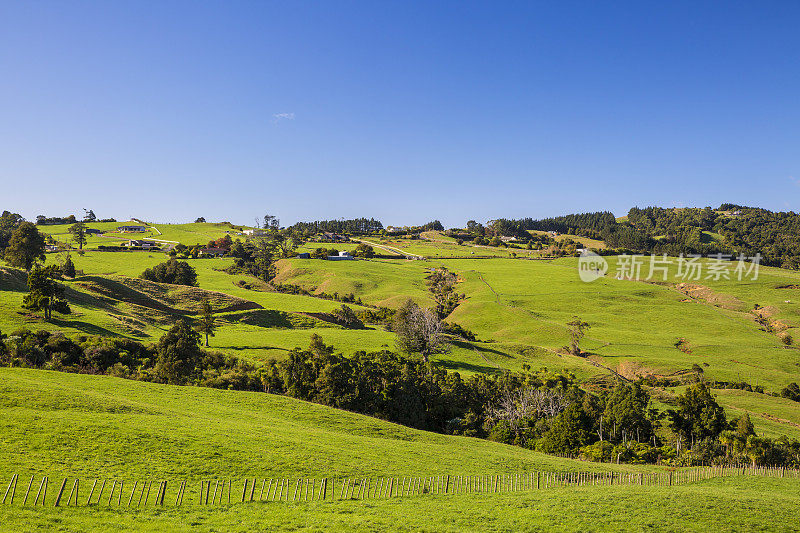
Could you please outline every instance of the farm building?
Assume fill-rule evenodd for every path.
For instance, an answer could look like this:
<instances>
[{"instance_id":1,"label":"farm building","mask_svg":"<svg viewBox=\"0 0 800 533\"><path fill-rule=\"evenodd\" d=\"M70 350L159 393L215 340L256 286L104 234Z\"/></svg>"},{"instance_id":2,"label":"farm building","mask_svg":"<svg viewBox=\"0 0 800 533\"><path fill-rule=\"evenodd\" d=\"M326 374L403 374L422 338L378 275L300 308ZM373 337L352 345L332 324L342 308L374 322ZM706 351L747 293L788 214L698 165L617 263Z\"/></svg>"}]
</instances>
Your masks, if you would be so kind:
<instances>
[{"instance_id":1,"label":"farm building","mask_svg":"<svg viewBox=\"0 0 800 533\"><path fill-rule=\"evenodd\" d=\"M350 239L346 236L328 232L324 232L318 235L317 235L315 240L319 242L348 242Z\"/></svg>"},{"instance_id":2,"label":"farm building","mask_svg":"<svg viewBox=\"0 0 800 533\"><path fill-rule=\"evenodd\" d=\"M260 236L265 234L264 230L258 229L246 229L243 231L244 235L251 236Z\"/></svg>"},{"instance_id":3,"label":"farm building","mask_svg":"<svg viewBox=\"0 0 800 533\"><path fill-rule=\"evenodd\" d=\"M94 228L86 228L85 231L86 234L100 234L102 233L101 230Z\"/></svg>"},{"instance_id":4,"label":"farm building","mask_svg":"<svg viewBox=\"0 0 800 533\"><path fill-rule=\"evenodd\" d=\"M350 253L346 251L340 251L338 255L332 256L328 256L327 259L330 260L351 260L355 259L350 255Z\"/></svg>"},{"instance_id":5,"label":"farm building","mask_svg":"<svg viewBox=\"0 0 800 533\"><path fill-rule=\"evenodd\" d=\"M310 259L310 253L305 252L303 253L299 253L297 256L297 258L302 259Z\"/></svg>"},{"instance_id":6,"label":"farm building","mask_svg":"<svg viewBox=\"0 0 800 533\"><path fill-rule=\"evenodd\" d=\"M133 248L152 249L159 249L158 243L150 241L140 240L129 240L121 244L121 246Z\"/></svg>"},{"instance_id":7,"label":"farm building","mask_svg":"<svg viewBox=\"0 0 800 533\"><path fill-rule=\"evenodd\" d=\"M116 231L120 233L124 233L145 232L147 227L136 225L127 225L125 226L119 226Z\"/></svg>"},{"instance_id":8,"label":"farm building","mask_svg":"<svg viewBox=\"0 0 800 533\"><path fill-rule=\"evenodd\" d=\"M210 248L201 249L200 251L203 255L207 255L217 257L222 257L226 255L229 251L229 250L225 248L214 247Z\"/></svg>"}]
</instances>

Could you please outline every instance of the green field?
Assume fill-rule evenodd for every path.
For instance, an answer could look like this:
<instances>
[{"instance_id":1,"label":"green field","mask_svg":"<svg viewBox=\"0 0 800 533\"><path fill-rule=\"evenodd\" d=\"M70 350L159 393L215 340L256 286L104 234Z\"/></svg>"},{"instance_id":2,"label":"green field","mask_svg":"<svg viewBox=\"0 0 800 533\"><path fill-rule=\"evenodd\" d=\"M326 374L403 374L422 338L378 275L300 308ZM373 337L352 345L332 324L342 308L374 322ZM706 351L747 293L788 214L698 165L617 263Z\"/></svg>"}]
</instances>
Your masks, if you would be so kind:
<instances>
[{"instance_id":1,"label":"green field","mask_svg":"<svg viewBox=\"0 0 800 533\"><path fill-rule=\"evenodd\" d=\"M224 223L153 224L133 220L116 222L87 222L85 227L102 231L102 235L87 235L87 243L85 248L90 249L96 248L101 245L117 245L130 239L143 239L161 241L165 243L182 243L188 246L197 245L206 245L211 240L215 240L230 234L232 239L243 238L241 231L249 228ZM71 242L72 236L69 231L71 224L43 225L37 226L40 232L51 236L57 241L64 243ZM117 233L116 228L127 225L146 226L147 230L143 232L125 233Z\"/></svg>"},{"instance_id":2,"label":"green field","mask_svg":"<svg viewBox=\"0 0 800 533\"><path fill-rule=\"evenodd\" d=\"M723 530L759 529L785 531L796 530L800 485L796 479L764 478L720 478L673 487L639 486L561 488L505 494L433 495L399 497L389 500L249 503L200 508L196 506L196 488L202 479L362 477L495 474L540 471L652 471L654 467L616 466L562 459L484 440L433 434L281 396L151 384L100 376L75 375L48 371L0 368L0 447L3 457L0 479L6 480L18 472L21 482L32 476L83 478L83 496L88 490L87 481L95 478L125 480L129 492L132 480L156 479L188 480L190 488L184 506L161 509L65 508L28 508L0 506L0 522L5 530L115 530L119 531L202 530L251 531L255 529L362 530L388 529L447 531L475 530L488 531L558 529L571 531L588 529Z\"/></svg>"},{"instance_id":3,"label":"green field","mask_svg":"<svg viewBox=\"0 0 800 533\"><path fill-rule=\"evenodd\" d=\"M621 469L635 472L651 468L576 462L486 440L451 436L411 429L403 426L278 395L152 384L103 376L89 376L39 370L0 368L0 426L2 437L2 476L14 473L91 477L112 476L132 478L158 471L160 476L198 479L202 477L321 477L508 473L534 470L573 471Z\"/></svg>"},{"instance_id":4,"label":"green field","mask_svg":"<svg viewBox=\"0 0 800 533\"><path fill-rule=\"evenodd\" d=\"M800 273L762 267L758 281L701 279L682 291L672 266L666 284L614 279L616 260L609 257L609 275L592 283L582 283L577 275L577 260L462 259L417 261L382 259L363 261L281 260L276 282L299 285L316 294L353 294L367 305L397 307L409 298L422 305L431 305L424 279L430 268L444 266L460 275L457 290L467 297L449 318L476 333L479 343L456 343L450 353L435 356L444 365L467 373L502 368L519 369L524 363L536 368L567 369L586 379L615 372L631 378L648 374L663 375L684 372L699 364L709 379L750 382L774 392L798 378L798 349L784 346L778 334L761 331L751 310L758 303L780 333L791 333L800 323ZM47 325L18 309L24 290L24 277L8 268L0 276L0 328L7 331L22 327L42 327L70 332L94 332L157 339L170 323L162 316L150 317L137 298L120 301L121 296L112 290L110 301L91 289L100 279L118 276L135 277L166 258L159 252L103 252L88 249L82 256L73 253L73 261L84 276L68 283L74 312ZM394 347L393 336L379 327L354 332L325 324L292 319L287 322L264 320L264 313L257 309L227 316L214 341L215 347L256 360L279 356L290 348L306 345L311 334L316 332L344 353ZM276 293L252 277L224 273L230 259L189 260L197 271L200 288L251 302L254 308L297 315L330 311L341 305L329 299ZM578 316L592 325L582 346L589 354L588 359L559 353L568 340L567 322ZM421 253L450 243L404 240ZM674 345L684 338L690 351L679 351ZM180 296L167 303L181 309ZM238 285L241 280L249 284L249 289Z\"/></svg>"}]
</instances>

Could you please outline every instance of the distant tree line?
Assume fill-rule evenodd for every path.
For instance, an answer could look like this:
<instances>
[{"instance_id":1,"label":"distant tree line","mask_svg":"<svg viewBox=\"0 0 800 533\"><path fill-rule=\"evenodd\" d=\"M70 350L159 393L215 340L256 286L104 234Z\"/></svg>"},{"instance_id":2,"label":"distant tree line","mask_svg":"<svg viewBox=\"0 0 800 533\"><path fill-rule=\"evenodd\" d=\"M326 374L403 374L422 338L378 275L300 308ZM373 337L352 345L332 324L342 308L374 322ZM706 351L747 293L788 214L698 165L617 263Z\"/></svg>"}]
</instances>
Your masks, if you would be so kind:
<instances>
[{"instance_id":1,"label":"distant tree line","mask_svg":"<svg viewBox=\"0 0 800 533\"><path fill-rule=\"evenodd\" d=\"M603 240L610 249L604 253L649 253L674 255L685 254L743 254L749 258L760 252L762 264L792 269L800 269L800 214L792 212L774 212L764 209L741 206L728 203L717 208L687 208L635 207L629 210L626 220L618 222L611 212L581 213L536 220L527 218L517 220L499 219L488 222L486 228L474 221L468 221L466 230L470 235L488 238L495 235L512 236L527 240L528 230L551 231ZM712 238L716 233L720 238Z\"/></svg>"},{"instance_id":2,"label":"distant tree line","mask_svg":"<svg viewBox=\"0 0 800 533\"><path fill-rule=\"evenodd\" d=\"M372 218L357 218L355 219L327 220L308 222L299 222L290 227L290 230L307 235L314 235L321 232L338 233L344 233L356 235L372 234L383 230L383 226L381 222Z\"/></svg>"},{"instance_id":3,"label":"distant tree line","mask_svg":"<svg viewBox=\"0 0 800 533\"><path fill-rule=\"evenodd\" d=\"M73 214L62 217L48 217L44 215L38 215L36 218L36 225L51 225L74 224L80 220ZM116 219L112 218L102 219L98 219L93 210L84 208L85 214L82 221L87 222L116 222Z\"/></svg>"}]
</instances>

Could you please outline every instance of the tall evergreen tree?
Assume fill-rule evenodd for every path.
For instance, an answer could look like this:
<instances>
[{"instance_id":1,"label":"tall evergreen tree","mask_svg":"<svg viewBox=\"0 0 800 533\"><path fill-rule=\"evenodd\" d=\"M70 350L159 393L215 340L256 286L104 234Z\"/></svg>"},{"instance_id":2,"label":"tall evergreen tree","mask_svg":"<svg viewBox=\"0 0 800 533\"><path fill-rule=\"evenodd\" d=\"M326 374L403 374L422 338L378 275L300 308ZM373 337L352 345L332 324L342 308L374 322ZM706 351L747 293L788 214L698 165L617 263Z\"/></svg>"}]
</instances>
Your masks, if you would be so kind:
<instances>
[{"instance_id":1,"label":"tall evergreen tree","mask_svg":"<svg viewBox=\"0 0 800 533\"><path fill-rule=\"evenodd\" d=\"M44 268L36 262L29 273L27 281L29 292L23 299L23 307L32 310L39 311L43 311L45 315L45 320L50 320L52 315L53 310L67 315L70 311L68 303L62 297L64 290L62 286L54 280L58 274L58 268L55 264Z\"/></svg>"},{"instance_id":2,"label":"tall evergreen tree","mask_svg":"<svg viewBox=\"0 0 800 533\"><path fill-rule=\"evenodd\" d=\"M29 222L22 222L13 231L7 247L4 254L5 260L13 266L25 269L26 271L30 271L33 264L38 260L45 261L45 238L38 230L35 225Z\"/></svg>"},{"instance_id":3,"label":"tall evergreen tree","mask_svg":"<svg viewBox=\"0 0 800 533\"><path fill-rule=\"evenodd\" d=\"M86 232L86 227L84 221L80 221L70 226L69 231L72 235L75 242L81 250L87 241Z\"/></svg>"},{"instance_id":4,"label":"tall evergreen tree","mask_svg":"<svg viewBox=\"0 0 800 533\"><path fill-rule=\"evenodd\" d=\"M205 335L205 346L209 347L209 336L214 338L217 327L213 309L211 304L207 299L202 302L200 315L199 319L198 330Z\"/></svg>"}]
</instances>

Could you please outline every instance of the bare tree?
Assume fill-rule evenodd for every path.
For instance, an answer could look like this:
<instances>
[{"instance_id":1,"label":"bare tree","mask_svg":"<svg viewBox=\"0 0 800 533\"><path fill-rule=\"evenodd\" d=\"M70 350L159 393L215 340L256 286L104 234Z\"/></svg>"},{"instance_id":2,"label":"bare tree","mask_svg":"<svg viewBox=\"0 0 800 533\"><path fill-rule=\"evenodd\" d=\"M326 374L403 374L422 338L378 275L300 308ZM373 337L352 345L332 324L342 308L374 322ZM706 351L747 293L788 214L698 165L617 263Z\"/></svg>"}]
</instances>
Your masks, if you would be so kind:
<instances>
[{"instance_id":1,"label":"bare tree","mask_svg":"<svg viewBox=\"0 0 800 533\"><path fill-rule=\"evenodd\" d=\"M447 347L444 334L442 322L434 312L421 308L409 300L396 314L392 329L398 336L398 346L400 350L409 353L420 353L424 361L428 362L431 354L446 351Z\"/></svg>"},{"instance_id":2,"label":"bare tree","mask_svg":"<svg viewBox=\"0 0 800 533\"><path fill-rule=\"evenodd\" d=\"M570 343L569 350L572 355L581 355L580 342L585 334L585 330L591 327L589 323L583 321L576 316L575 319L567 324L570 329Z\"/></svg>"},{"instance_id":3,"label":"bare tree","mask_svg":"<svg viewBox=\"0 0 800 533\"><path fill-rule=\"evenodd\" d=\"M497 403L490 406L487 410L487 418L493 422L507 421L513 430L517 430L523 420L534 417L539 418L552 418L563 412L570 404L561 393L549 390L542 390L532 387L504 391Z\"/></svg>"}]
</instances>

